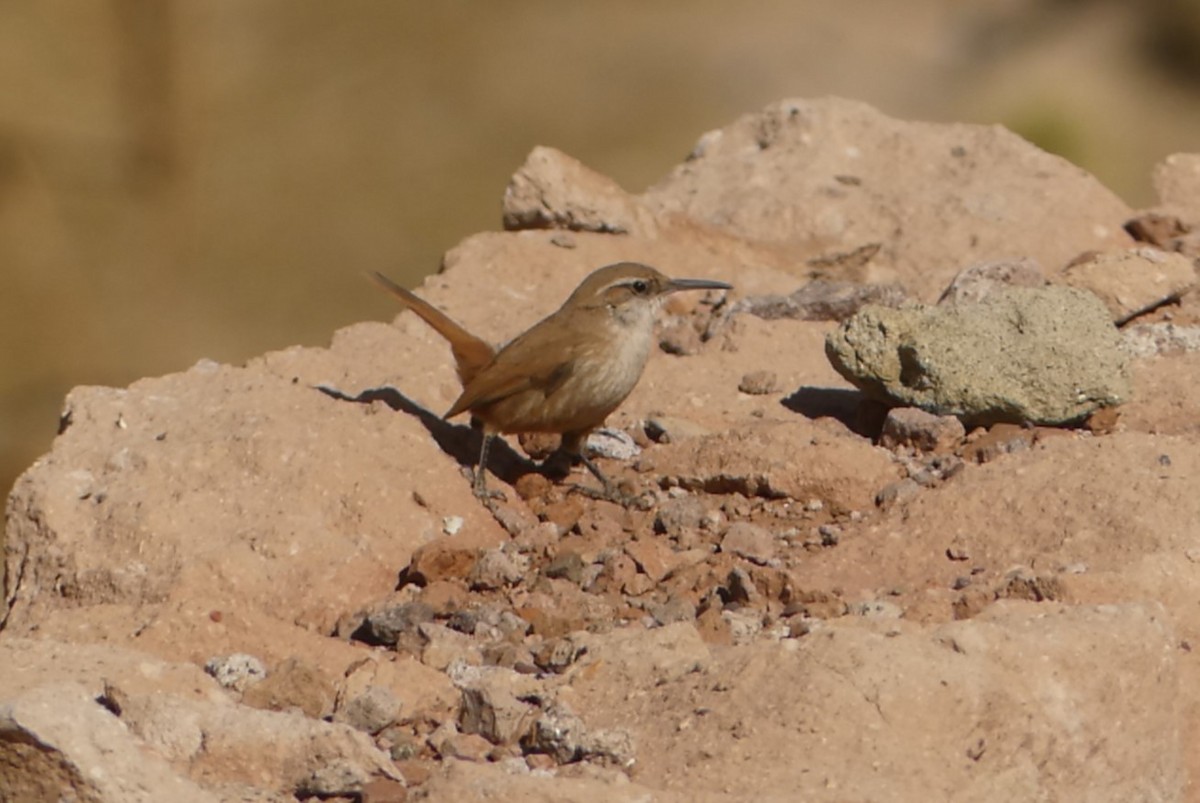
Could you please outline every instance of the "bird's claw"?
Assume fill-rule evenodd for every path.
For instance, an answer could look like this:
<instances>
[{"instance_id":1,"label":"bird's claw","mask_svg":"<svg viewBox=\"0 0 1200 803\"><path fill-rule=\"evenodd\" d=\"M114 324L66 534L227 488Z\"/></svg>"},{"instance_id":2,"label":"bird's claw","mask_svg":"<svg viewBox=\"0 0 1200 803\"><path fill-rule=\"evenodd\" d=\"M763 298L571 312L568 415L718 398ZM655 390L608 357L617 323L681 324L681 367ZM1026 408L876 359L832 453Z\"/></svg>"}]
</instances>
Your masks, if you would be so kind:
<instances>
[{"instance_id":1,"label":"bird's claw","mask_svg":"<svg viewBox=\"0 0 1200 803\"><path fill-rule=\"evenodd\" d=\"M607 484L602 488L595 488L578 484L571 484L568 489L594 500L611 502L626 508L648 509L646 497L639 495L635 496L624 492L612 484Z\"/></svg>"}]
</instances>

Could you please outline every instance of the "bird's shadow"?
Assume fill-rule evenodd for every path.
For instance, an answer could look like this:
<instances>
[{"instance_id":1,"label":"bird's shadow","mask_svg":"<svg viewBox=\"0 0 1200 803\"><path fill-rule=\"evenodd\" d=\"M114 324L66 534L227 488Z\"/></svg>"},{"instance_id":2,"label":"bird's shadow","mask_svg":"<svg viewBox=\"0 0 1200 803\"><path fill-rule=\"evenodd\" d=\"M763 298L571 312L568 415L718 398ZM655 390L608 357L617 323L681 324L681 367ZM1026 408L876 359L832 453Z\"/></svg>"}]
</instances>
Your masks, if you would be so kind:
<instances>
[{"instance_id":1,"label":"bird's shadow","mask_svg":"<svg viewBox=\"0 0 1200 803\"><path fill-rule=\"evenodd\" d=\"M790 395L783 398L780 402L785 408L811 419L829 417L837 420L853 432L864 437L874 438L878 436L887 409L867 398L861 391L854 389L802 386Z\"/></svg>"},{"instance_id":2,"label":"bird's shadow","mask_svg":"<svg viewBox=\"0 0 1200 803\"><path fill-rule=\"evenodd\" d=\"M392 387L369 388L353 396L326 385L316 385L314 389L336 400L364 404L382 402L392 410L416 417L429 432L439 447L462 466L474 468L479 456L483 434L479 427L453 424L417 403ZM489 448L487 470L510 486L520 477L537 469L533 464L515 452L503 438L495 438Z\"/></svg>"}]
</instances>

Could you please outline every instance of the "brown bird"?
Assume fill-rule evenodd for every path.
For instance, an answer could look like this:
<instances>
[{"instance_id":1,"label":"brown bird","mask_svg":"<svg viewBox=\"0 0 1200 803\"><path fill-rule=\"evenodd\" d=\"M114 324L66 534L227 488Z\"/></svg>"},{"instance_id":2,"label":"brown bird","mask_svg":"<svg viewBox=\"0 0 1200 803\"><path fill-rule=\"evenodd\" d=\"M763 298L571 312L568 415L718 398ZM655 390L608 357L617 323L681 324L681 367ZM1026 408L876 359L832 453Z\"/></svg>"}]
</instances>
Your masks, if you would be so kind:
<instances>
[{"instance_id":1,"label":"brown bird","mask_svg":"<svg viewBox=\"0 0 1200 803\"><path fill-rule=\"evenodd\" d=\"M625 399L639 381L653 344L654 315L668 293L692 289L732 289L728 283L703 279L671 279L647 265L623 261L590 273L559 309L498 350L469 332L432 305L377 272L372 277L443 336L451 345L464 391L444 416L445 420L467 411L482 424L483 438L474 484L475 495L490 504L484 473L490 441L500 433L557 433L562 435L562 451L581 462L604 486L603 498L619 498L614 486L586 455L586 439Z\"/></svg>"}]
</instances>

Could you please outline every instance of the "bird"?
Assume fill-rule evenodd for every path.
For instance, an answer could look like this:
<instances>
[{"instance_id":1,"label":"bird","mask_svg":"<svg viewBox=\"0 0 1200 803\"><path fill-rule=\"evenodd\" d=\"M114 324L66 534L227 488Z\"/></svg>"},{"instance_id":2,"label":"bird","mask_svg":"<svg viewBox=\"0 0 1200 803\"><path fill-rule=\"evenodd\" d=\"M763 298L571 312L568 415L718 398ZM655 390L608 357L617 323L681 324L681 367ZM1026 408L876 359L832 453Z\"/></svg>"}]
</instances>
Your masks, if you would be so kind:
<instances>
[{"instance_id":1,"label":"bird","mask_svg":"<svg viewBox=\"0 0 1200 803\"><path fill-rule=\"evenodd\" d=\"M732 284L708 279L672 279L652 267L635 262L622 262L598 268L585 278L558 309L497 350L426 301L376 271L369 276L449 342L463 390L443 417L444 421L469 412L484 432L473 483L473 494L490 507L494 494L486 488L485 470L491 441L499 434L554 433L562 435L561 451L572 461L581 462L604 488L593 496L620 502L622 496L586 453L587 438L632 392L643 372L653 345L655 314L668 295L683 290L731 290Z\"/></svg>"}]
</instances>

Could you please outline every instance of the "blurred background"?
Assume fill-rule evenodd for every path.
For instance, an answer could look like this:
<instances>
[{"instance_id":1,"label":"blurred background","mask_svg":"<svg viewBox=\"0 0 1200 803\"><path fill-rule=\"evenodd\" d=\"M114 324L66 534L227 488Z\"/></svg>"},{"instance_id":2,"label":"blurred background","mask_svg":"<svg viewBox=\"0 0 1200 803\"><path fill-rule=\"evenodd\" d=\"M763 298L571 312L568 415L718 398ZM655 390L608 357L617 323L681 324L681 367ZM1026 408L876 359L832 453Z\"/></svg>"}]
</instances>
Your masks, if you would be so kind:
<instances>
[{"instance_id":1,"label":"blurred background","mask_svg":"<svg viewBox=\"0 0 1200 803\"><path fill-rule=\"evenodd\" d=\"M363 270L382 270L411 286L438 268L440 255L467 234L499 227L501 197L508 178L537 143L558 147L636 192L653 183L684 157L700 134L781 98L846 95L901 118L1002 124L1091 171L1134 207L1151 203L1150 170L1165 154L1200 149L1200 0L849 0L671 1L609 0L605 3L321 0L8 0L0 5L0 327L0 490L50 445L65 391L77 384L125 385L140 377L185 369L202 357L231 363L291 344L323 345L337 327L368 318L389 320L397 309L360 277Z\"/></svg>"}]
</instances>

